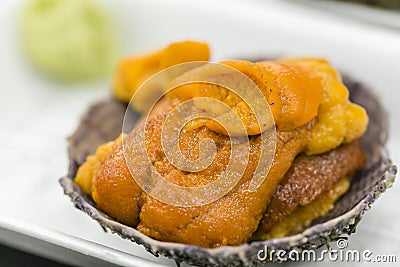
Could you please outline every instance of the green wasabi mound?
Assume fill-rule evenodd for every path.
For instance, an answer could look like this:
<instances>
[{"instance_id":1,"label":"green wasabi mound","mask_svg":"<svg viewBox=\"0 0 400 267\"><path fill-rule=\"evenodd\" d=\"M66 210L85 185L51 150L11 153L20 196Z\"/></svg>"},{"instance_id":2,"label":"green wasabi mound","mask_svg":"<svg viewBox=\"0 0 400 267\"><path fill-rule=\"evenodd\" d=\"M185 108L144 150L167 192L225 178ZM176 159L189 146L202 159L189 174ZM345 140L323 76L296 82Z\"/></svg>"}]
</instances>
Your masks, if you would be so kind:
<instances>
[{"instance_id":1,"label":"green wasabi mound","mask_svg":"<svg viewBox=\"0 0 400 267\"><path fill-rule=\"evenodd\" d=\"M67 81L85 81L103 77L107 75L113 66L116 55L116 44L111 24L109 18L103 9L90 0L34 0L28 2L23 11L22 18L22 35L27 56L34 66L46 74L56 79Z\"/></svg>"}]
</instances>

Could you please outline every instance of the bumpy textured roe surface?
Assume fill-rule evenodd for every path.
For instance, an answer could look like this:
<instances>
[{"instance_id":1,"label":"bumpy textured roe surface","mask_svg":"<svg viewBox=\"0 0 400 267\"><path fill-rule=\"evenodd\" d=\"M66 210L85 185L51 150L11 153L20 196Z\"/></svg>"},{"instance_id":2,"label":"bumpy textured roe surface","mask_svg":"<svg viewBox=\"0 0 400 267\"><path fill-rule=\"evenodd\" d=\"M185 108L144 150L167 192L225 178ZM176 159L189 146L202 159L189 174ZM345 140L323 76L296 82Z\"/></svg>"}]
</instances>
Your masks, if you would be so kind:
<instances>
[{"instance_id":1,"label":"bumpy textured roe surface","mask_svg":"<svg viewBox=\"0 0 400 267\"><path fill-rule=\"evenodd\" d=\"M350 102L348 90L342 82L341 77L325 59L308 59L294 58L254 63L246 61L226 61L221 63L237 69L249 77L260 89L269 104L278 130L283 131L289 131L301 126L315 119L317 125L311 130L312 136L305 152L309 155L320 154L336 148L343 143L348 143L362 136L368 126L368 117L365 110L356 104ZM234 93L220 86L207 84L192 84L173 91L168 95L173 101L178 98L178 102L197 97L210 97L221 101L231 107L233 111L239 115L246 128L248 135L256 135L269 128L258 125L257 121L246 103ZM199 127L203 125L219 133L226 134L225 130L217 123L211 120L198 120L196 125L191 127Z\"/></svg>"},{"instance_id":2,"label":"bumpy textured roe surface","mask_svg":"<svg viewBox=\"0 0 400 267\"><path fill-rule=\"evenodd\" d=\"M348 90L342 82L340 74L325 60L321 59L284 59L283 62L302 67L311 71L320 77L324 90L324 95L323 100L319 108L317 120L318 124L311 130L311 139L306 150L307 155L313 155L323 153L337 147L342 143L348 143L362 136L366 130L368 123L368 116L364 108L350 102Z\"/></svg>"},{"instance_id":3,"label":"bumpy textured roe surface","mask_svg":"<svg viewBox=\"0 0 400 267\"><path fill-rule=\"evenodd\" d=\"M136 226L139 221L140 202L143 192L133 179L131 174L127 166L123 147L122 143L116 143L111 153L99 172L95 182L94 189L92 193L92 197L101 210L105 211L106 213L124 223L131 226ZM131 134L131 138L137 139L137 131L133 131Z\"/></svg>"},{"instance_id":4,"label":"bumpy textured roe surface","mask_svg":"<svg viewBox=\"0 0 400 267\"><path fill-rule=\"evenodd\" d=\"M222 198L210 204L196 207L177 207L160 202L142 193L128 169L126 163L121 146L115 147L98 174L95 183L95 188L92 194L93 198L98 206L109 215L126 224L136 226L138 230L154 238L161 240L194 244L206 247L215 247L223 245L236 245L246 242L256 230L266 208L268 201L284 174L289 168L296 155L303 150L308 139L307 129L303 127L293 131L279 133L274 163L268 176L257 192L251 192L247 190L253 173L257 165L261 139L257 136L250 139L251 149L250 161L241 180L235 188ZM158 171L165 179L183 186L196 186L207 183L219 177L229 161L230 146L228 137L214 132L205 127L198 128L183 134L180 144L187 157L195 159L198 155L198 143L204 138L211 138L217 145L218 150L214 161L210 167L198 173L186 173L176 168L169 163L163 152L161 142L161 132L164 116L158 116L150 121L145 137L148 151L151 161ZM139 133L134 130L130 135L134 136Z\"/></svg>"},{"instance_id":5,"label":"bumpy textured roe surface","mask_svg":"<svg viewBox=\"0 0 400 267\"><path fill-rule=\"evenodd\" d=\"M319 106L323 97L323 88L320 79L313 72L298 66L285 63L275 62L266 62L254 63L242 60L226 61L220 63L236 69L246 75L257 85L269 106L278 130L287 131L303 126L317 116ZM188 99L202 97L206 97L216 99L228 105L241 119L246 129L248 135L257 135L271 127L271 124L262 122L259 124L251 108L252 103L247 102L241 98L234 92L228 89L218 85L206 83L195 83L178 88L170 92L168 96L174 104L174 102L179 103ZM197 121L192 127L198 127L205 125L212 130L222 134L227 134L223 127L213 120L206 120L202 119ZM241 86L238 82L241 82L234 73L214 73L209 71L212 78L218 81L218 78L226 80L231 79L230 84ZM198 73L202 73L214 67L208 65L190 72L192 80L197 80ZM207 105L197 107L213 111L216 114L220 114L220 110L212 110L215 106Z\"/></svg>"},{"instance_id":6,"label":"bumpy textured roe surface","mask_svg":"<svg viewBox=\"0 0 400 267\"><path fill-rule=\"evenodd\" d=\"M248 164L240 181L230 192L223 197L210 204L194 207L180 207L166 204L149 197L141 208L140 217L140 222L137 229L147 235L160 240L194 244L206 247L215 247L223 245L237 245L246 242L257 228L267 204L281 178L289 168L293 159L304 147L307 140L307 131L304 127L294 131L278 133L278 139L274 163L266 179L256 192L251 192L247 189L258 162L261 141L259 136L251 137L250 142L251 150ZM164 178L184 186L190 186L196 180L208 182L220 176L229 160L230 147L226 145L229 139L226 135L217 134L206 127L198 128L192 131L183 133L181 145L182 151L187 151L189 157L198 158L198 151L192 148L197 147L201 138L193 138L192 134L204 138L213 138L218 148L216 157L210 168L200 172L187 174L170 165L162 151L161 142L161 127L162 121L154 121L153 128L146 137L151 143L148 147L149 151L158 151L149 155L158 155L160 165L154 164L158 171L162 173Z\"/></svg>"}]
</instances>

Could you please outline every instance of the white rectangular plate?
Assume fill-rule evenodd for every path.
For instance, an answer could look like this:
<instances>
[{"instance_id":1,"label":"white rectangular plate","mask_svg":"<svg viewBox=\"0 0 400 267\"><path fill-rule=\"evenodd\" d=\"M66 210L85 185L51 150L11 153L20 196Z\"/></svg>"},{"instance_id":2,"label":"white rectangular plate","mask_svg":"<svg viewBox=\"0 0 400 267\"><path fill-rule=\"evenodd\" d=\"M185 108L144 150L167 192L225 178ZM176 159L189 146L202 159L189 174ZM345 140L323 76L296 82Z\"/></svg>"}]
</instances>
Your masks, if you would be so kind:
<instances>
[{"instance_id":1,"label":"white rectangular plate","mask_svg":"<svg viewBox=\"0 0 400 267\"><path fill-rule=\"evenodd\" d=\"M18 32L18 21L21 1L1 0L0 5L0 78L1 84L0 111L0 241L16 247L69 263L83 265L111 263L128 266L154 266L158 264L174 266L174 262L164 258L156 258L144 251L142 247L105 232L92 220L82 212L75 209L58 184L58 178L66 173L67 165L66 138L76 127L82 114L91 102L108 96L109 81L76 86L57 84L40 76L26 64L21 48L21 42ZM394 160L400 162L400 80L400 33L392 29L368 25L326 12L282 1L233 1L143 0L137 1L123 0L103 1L103 3L110 12L119 31L121 48L124 55L147 52L178 40L189 39L206 41L212 46L212 59L216 60L276 55L325 57L341 70L370 85L378 92L390 113L392 126L389 146ZM395 184L374 206L359 225L357 234L350 238L350 247L354 249L369 249L378 254L391 254L400 255L400 235L398 205L400 198L399 186Z\"/></svg>"}]
</instances>

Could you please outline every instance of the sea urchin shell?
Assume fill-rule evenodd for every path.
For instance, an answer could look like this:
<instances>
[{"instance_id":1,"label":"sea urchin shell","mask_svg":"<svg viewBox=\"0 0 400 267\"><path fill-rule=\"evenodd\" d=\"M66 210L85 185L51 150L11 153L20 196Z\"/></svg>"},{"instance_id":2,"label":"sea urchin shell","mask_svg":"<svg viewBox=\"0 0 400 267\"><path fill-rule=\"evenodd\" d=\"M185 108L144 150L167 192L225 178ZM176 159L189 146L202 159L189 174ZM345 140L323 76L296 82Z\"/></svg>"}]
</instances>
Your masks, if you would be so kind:
<instances>
[{"instance_id":1,"label":"sea urchin shell","mask_svg":"<svg viewBox=\"0 0 400 267\"><path fill-rule=\"evenodd\" d=\"M76 207L87 213L92 218L99 222L102 227L118 234L122 237L143 245L153 255L163 255L179 262L183 261L200 266L250 266L260 264L257 255L258 251L263 250L266 246L271 249L282 249L288 251L294 249L300 250L317 248L344 235L349 235L353 233L358 222L374 201L394 182L397 169L392 163L385 148L388 132L387 115L377 97L372 91L362 84L354 81L344 76L344 82L349 89L351 100L363 106L367 110L370 120L368 129L362 140L363 146L367 153L368 161L367 167L353 178L350 190L337 202L334 209L325 216L314 221L311 226L301 232L291 236L262 241L256 241L238 246L225 246L217 248L204 248L192 245L158 241L146 236L138 231L115 220L104 214L88 196L84 195L78 186L73 181L78 167L83 163L87 155L94 153L98 145L111 140L119 135L126 105L111 99L91 106L75 132L69 139L69 150L70 164L68 175L59 179L65 193L69 196Z\"/></svg>"}]
</instances>

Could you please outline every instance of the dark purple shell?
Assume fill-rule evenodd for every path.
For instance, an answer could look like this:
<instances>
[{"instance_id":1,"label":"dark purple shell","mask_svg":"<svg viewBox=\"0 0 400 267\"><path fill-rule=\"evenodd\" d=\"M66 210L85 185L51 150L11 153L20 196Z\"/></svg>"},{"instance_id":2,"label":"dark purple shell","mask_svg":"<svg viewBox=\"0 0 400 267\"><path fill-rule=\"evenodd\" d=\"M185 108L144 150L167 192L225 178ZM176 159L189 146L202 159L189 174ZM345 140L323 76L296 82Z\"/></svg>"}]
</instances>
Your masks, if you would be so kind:
<instances>
[{"instance_id":1,"label":"dark purple shell","mask_svg":"<svg viewBox=\"0 0 400 267\"><path fill-rule=\"evenodd\" d=\"M388 132L387 115L376 95L369 89L362 84L345 77L344 81L350 91L351 100L365 107L370 119L368 130L362 140L368 155L368 166L353 178L350 190L337 202L334 209L325 216L314 221L311 226L299 233L292 236L248 243L238 246L226 246L212 249L183 244L158 241L146 236L134 229L111 218L98 209L93 201L82 193L79 187L73 182L77 169L84 161L87 155L92 154L100 144L115 139L121 131L123 118L127 105L111 99L92 105L83 118L77 130L69 139L69 148L70 166L67 176L59 179L66 195L70 197L75 206L100 223L104 229L108 229L113 233L118 233L121 237L143 245L149 252L155 255L163 255L179 262L184 261L191 264L206 266L241 266L256 265L260 263L257 258L257 253L266 246L271 249L282 249L287 250L296 249L301 250L320 247L341 236L352 234L358 222L374 201L394 182L397 169L392 163L385 148Z\"/></svg>"}]
</instances>

